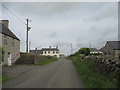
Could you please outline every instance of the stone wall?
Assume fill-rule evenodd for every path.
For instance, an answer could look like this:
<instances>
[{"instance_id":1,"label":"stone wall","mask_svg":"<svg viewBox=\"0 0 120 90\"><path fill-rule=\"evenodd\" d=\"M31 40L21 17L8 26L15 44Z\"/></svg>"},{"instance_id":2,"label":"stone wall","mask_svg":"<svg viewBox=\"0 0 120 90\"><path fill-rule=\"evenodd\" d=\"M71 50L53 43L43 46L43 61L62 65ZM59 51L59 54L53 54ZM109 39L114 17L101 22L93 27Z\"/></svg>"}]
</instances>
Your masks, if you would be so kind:
<instances>
[{"instance_id":1,"label":"stone wall","mask_svg":"<svg viewBox=\"0 0 120 90\"><path fill-rule=\"evenodd\" d=\"M36 64L41 61L44 60L48 60L52 58L52 57L43 56L35 54L27 53L20 53L20 58L14 63L17 64Z\"/></svg>"},{"instance_id":2,"label":"stone wall","mask_svg":"<svg viewBox=\"0 0 120 90\"><path fill-rule=\"evenodd\" d=\"M3 65L7 65L8 63L8 53L12 54L11 55L11 62L14 63L20 56L20 41L16 39L11 38L13 37L6 36L6 44L4 39L5 35L3 33L2 35L2 47L4 48L5 52Z\"/></svg>"}]
</instances>

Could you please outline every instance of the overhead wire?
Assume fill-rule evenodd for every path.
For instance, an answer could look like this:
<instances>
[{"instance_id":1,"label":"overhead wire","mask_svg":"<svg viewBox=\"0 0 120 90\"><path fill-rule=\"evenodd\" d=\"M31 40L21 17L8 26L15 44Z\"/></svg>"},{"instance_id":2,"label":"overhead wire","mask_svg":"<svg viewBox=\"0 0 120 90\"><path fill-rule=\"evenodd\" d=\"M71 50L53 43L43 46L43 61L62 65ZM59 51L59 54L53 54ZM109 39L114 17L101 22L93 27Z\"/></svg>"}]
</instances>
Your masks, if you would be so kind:
<instances>
[{"instance_id":1,"label":"overhead wire","mask_svg":"<svg viewBox=\"0 0 120 90\"><path fill-rule=\"evenodd\" d=\"M16 19L20 21L20 22L26 26L26 22L25 24L20 17L19 17L11 10L4 4L2 2L2 6L6 9L15 17L16 17ZM22 33L19 33L19 35L20 37Z\"/></svg>"},{"instance_id":2,"label":"overhead wire","mask_svg":"<svg viewBox=\"0 0 120 90\"><path fill-rule=\"evenodd\" d=\"M18 16L5 5L2 3L2 6L7 9L10 13L16 17L19 21L25 25L26 25Z\"/></svg>"}]
</instances>

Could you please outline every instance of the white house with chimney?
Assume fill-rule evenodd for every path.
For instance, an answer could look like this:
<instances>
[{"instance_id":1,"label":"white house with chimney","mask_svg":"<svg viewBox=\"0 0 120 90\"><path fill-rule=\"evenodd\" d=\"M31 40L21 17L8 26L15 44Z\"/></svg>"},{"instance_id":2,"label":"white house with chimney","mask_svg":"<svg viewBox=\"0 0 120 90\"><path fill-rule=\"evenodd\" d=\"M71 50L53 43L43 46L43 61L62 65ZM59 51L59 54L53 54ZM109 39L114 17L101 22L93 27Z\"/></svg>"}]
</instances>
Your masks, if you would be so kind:
<instances>
[{"instance_id":1,"label":"white house with chimney","mask_svg":"<svg viewBox=\"0 0 120 90\"><path fill-rule=\"evenodd\" d=\"M60 50L59 50L57 45L55 48L52 48L50 45L49 48L43 48L40 50L37 49L37 48L34 50L30 50L30 54L31 53L37 54L45 56L50 56L59 58L60 56Z\"/></svg>"}]
</instances>

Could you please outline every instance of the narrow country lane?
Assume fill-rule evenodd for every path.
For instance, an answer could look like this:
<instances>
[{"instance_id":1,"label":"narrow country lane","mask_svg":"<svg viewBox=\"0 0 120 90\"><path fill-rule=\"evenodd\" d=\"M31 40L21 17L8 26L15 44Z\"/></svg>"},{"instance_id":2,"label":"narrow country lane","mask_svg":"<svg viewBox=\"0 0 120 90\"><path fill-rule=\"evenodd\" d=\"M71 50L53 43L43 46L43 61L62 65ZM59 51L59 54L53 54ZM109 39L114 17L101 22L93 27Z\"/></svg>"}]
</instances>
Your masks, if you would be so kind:
<instances>
[{"instance_id":1,"label":"narrow country lane","mask_svg":"<svg viewBox=\"0 0 120 90\"><path fill-rule=\"evenodd\" d=\"M28 72L24 73L20 75L19 76L19 77L14 78L11 80L3 84L3 88L83 88L83 86L76 71L74 66L73 65L71 61L63 59L60 59L60 60L53 62L43 66L40 66L36 67Z\"/></svg>"}]
</instances>

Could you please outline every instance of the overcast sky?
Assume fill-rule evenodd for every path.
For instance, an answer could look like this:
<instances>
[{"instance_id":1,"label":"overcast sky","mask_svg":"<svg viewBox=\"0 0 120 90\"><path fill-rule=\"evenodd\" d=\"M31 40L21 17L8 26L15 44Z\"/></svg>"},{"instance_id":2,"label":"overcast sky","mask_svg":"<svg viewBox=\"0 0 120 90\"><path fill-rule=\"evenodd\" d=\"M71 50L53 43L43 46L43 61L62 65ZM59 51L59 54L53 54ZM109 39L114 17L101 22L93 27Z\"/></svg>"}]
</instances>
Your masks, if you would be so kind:
<instances>
[{"instance_id":1,"label":"overcast sky","mask_svg":"<svg viewBox=\"0 0 120 90\"><path fill-rule=\"evenodd\" d=\"M82 47L89 47L89 43L91 42L91 47L97 48L98 49L104 46L105 42L108 41L118 40L118 4L114 2L44 2L46 3L40 2L12 2L4 2L3 4L16 15L11 14L5 7L2 7L2 19L8 19L9 21L9 28L20 38L21 42L20 41L21 47L21 51L25 51L26 30L26 26L23 24L26 23L25 19L28 18L33 21L28 23L31 28L31 30L29 33L29 40L31 43L31 47L32 49L37 48L49 47L50 45L54 47L57 46L59 47L60 51L66 55L70 54L71 46L70 46L72 42L73 47L73 53L77 50ZM15 15L19 17L21 21L16 18Z\"/></svg>"}]
</instances>

